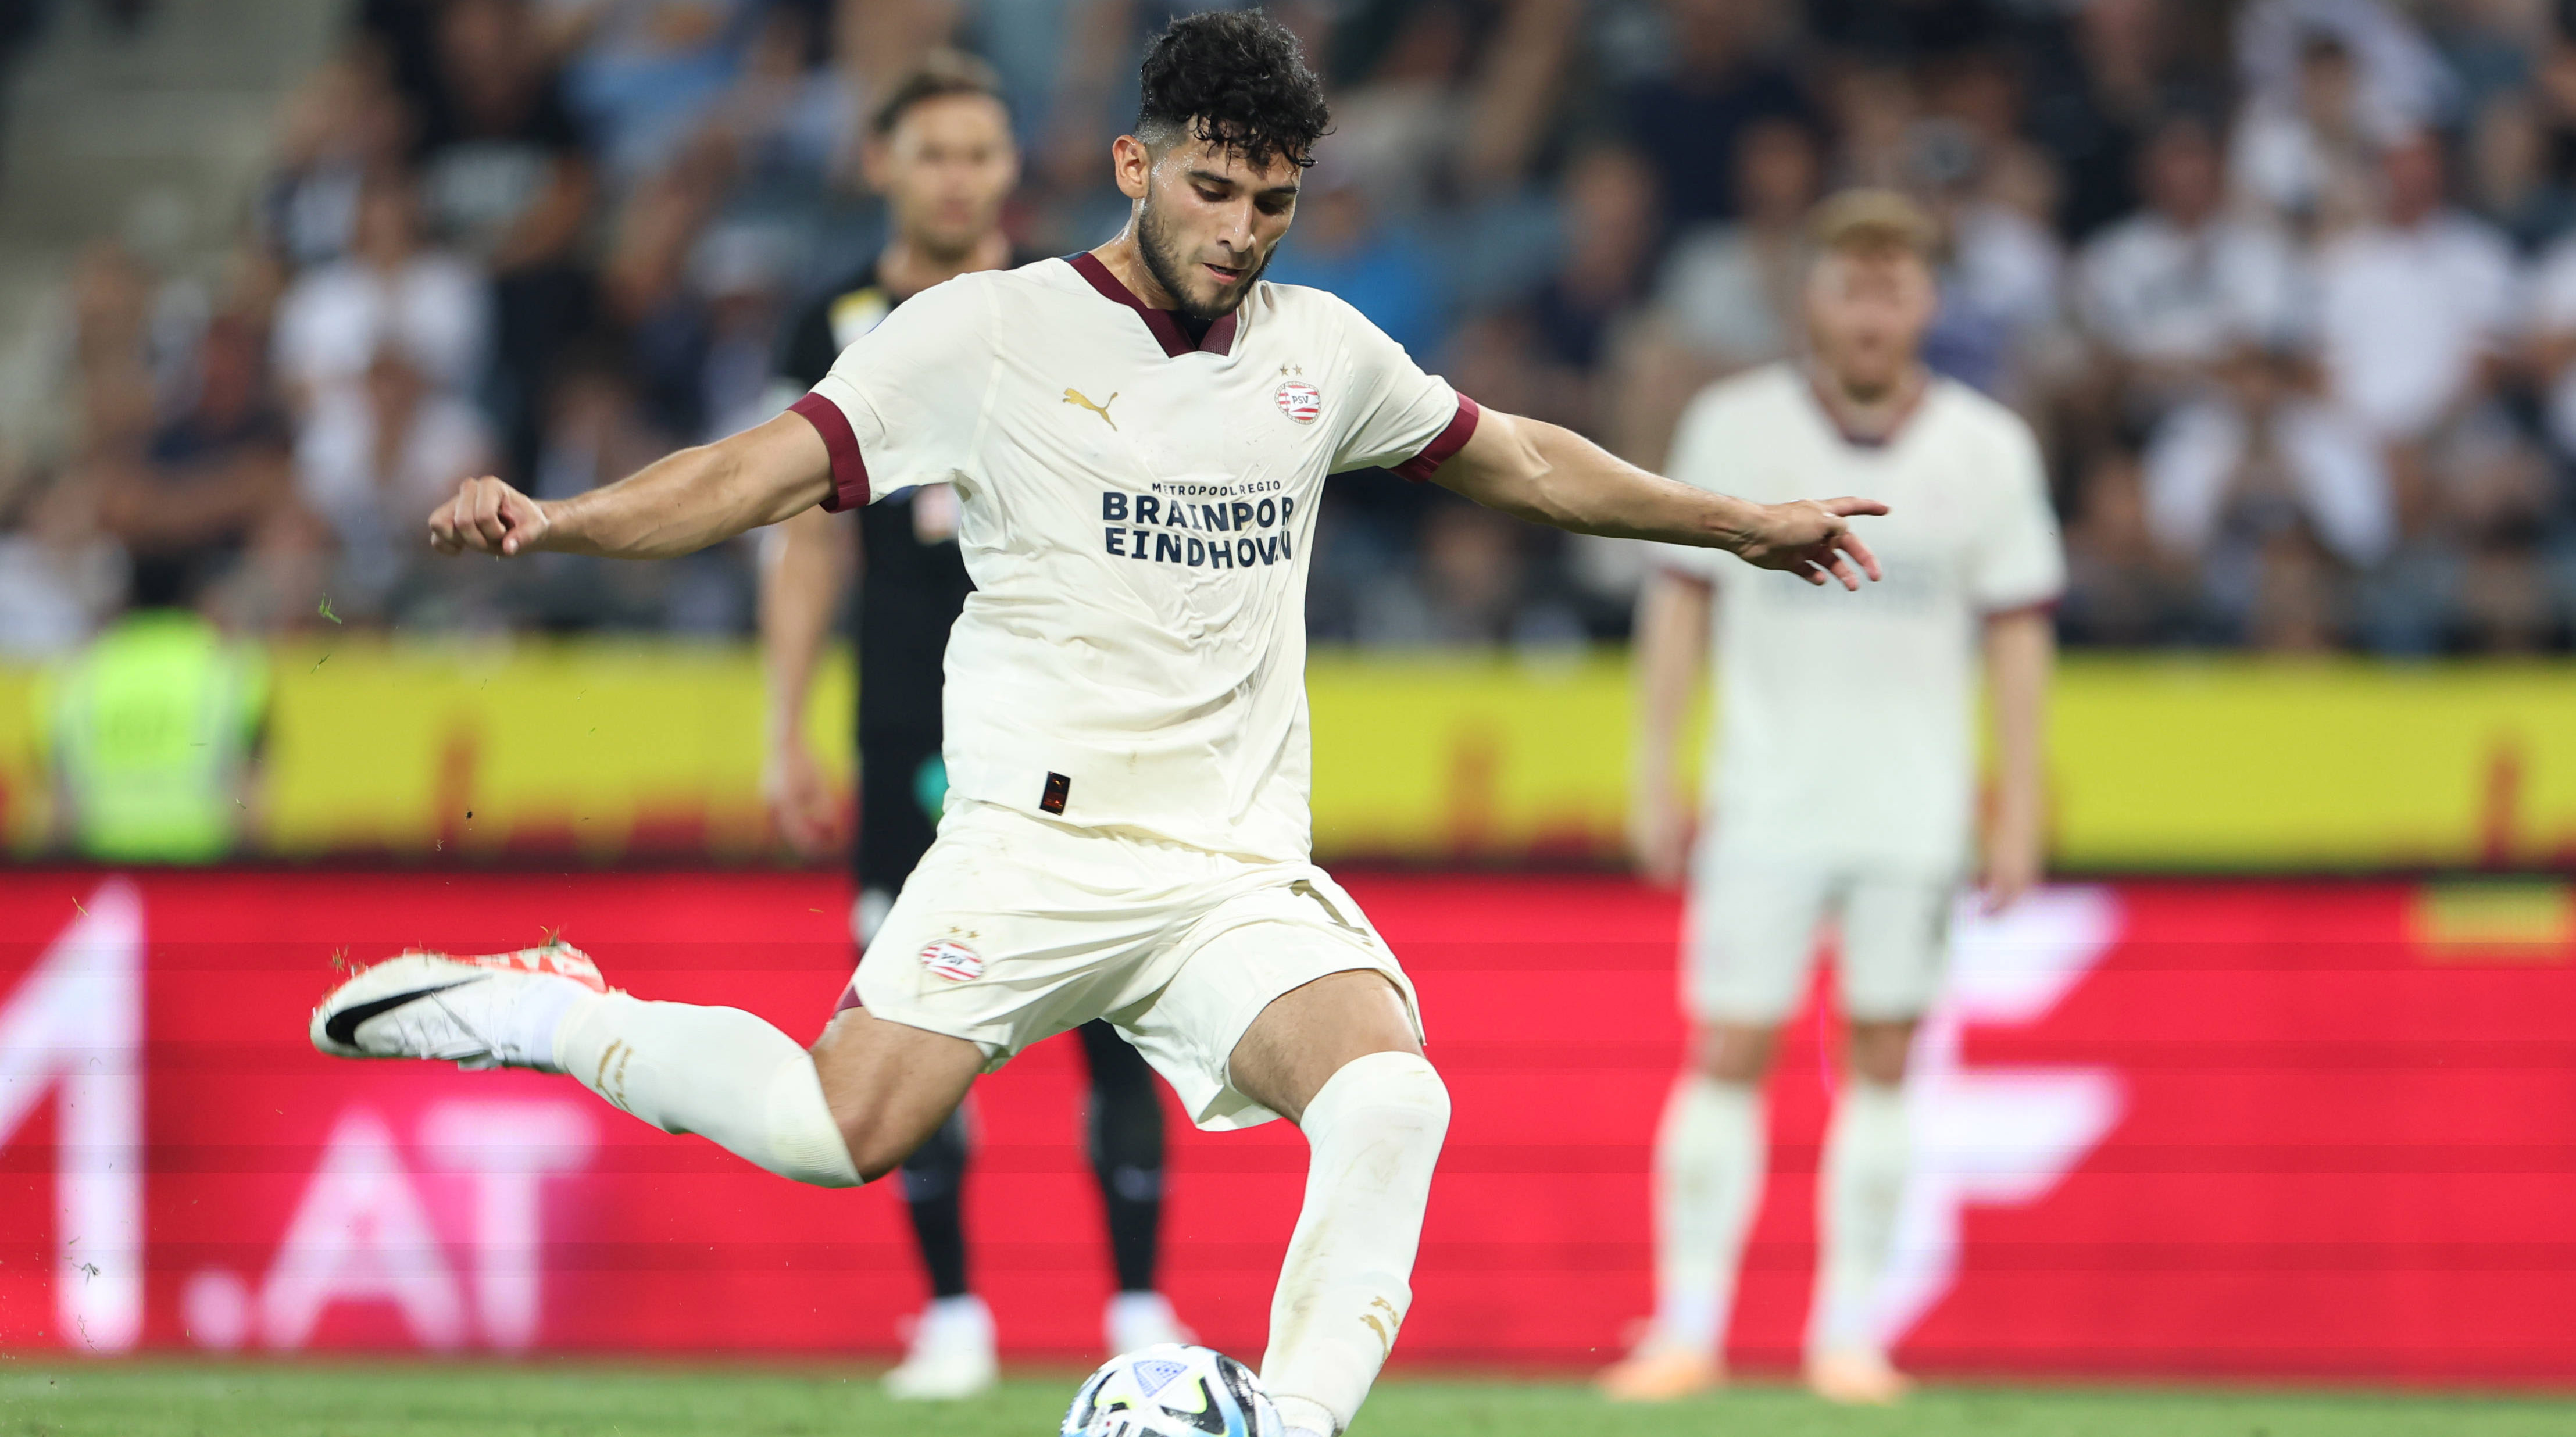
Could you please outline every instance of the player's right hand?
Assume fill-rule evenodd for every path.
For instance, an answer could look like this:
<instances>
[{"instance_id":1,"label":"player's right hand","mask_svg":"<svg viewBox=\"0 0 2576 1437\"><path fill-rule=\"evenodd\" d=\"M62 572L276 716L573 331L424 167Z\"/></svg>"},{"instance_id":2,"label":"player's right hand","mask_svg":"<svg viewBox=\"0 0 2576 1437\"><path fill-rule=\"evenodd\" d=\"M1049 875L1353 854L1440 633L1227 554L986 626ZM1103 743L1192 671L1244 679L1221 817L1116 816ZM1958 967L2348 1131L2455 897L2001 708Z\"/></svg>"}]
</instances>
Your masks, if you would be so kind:
<instances>
[{"instance_id":1,"label":"player's right hand","mask_svg":"<svg viewBox=\"0 0 2576 1437\"><path fill-rule=\"evenodd\" d=\"M839 837L841 806L838 793L802 739L789 738L773 744L763 775L763 794L779 834L796 854L809 857L833 847Z\"/></svg>"},{"instance_id":2,"label":"player's right hand","mask_svg":"<svg viewBox=\"0 0 2576 1437\"><path fill-rule=\"evenodd\" d=\"M1838 580L1847 590L1858 591L1863 573L1872 582L1882 577L1876 556L1850 526L1850 517L1886 515L1888 507L1878 501L1849 497L1801 501L1761 506L1759 525L1748 531L1734 549L1741 558L1758 567L1787 571L1818 587Z\"/></svg>"},{"instance_id":3,"label":"player's right hand","mask_svg":"<svg viewBox=\"0 0 2576 1437\"><path fill-rule=\"evenodd\" d=\"M432 512L429 518L430 545L439 553L452 555L470 550L502 556L513 555L539 548L551 524L544 505L490 475L464 480L453 499Z\"/></svg>"}]
</instances>

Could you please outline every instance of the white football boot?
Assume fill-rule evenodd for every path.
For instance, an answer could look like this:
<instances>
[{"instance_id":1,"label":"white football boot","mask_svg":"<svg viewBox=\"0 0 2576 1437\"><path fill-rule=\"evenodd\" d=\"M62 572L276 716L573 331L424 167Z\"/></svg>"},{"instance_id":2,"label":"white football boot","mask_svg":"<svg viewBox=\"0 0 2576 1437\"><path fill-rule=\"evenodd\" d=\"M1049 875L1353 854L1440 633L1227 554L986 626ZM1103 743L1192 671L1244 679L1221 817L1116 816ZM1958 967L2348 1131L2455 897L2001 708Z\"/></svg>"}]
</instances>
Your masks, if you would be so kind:
<instances>
[{"instance_id":1,"label":"white football boot","mask_svg":"<svg viewBox=\"0 0 2576 1437\"><path fill-rule=\"evenodd\" d=\"M553 1072L550 1049L553 1026L583 989L597 994L609 991L594 961L578 950L558 943L511 953L463 957L413 951L359 970L335 989L312 1013L309 1029L312 1046L326 1055L349 1058L405 1058L455 1061L462 1068L523 1067Z\"/></svg>"},{"instance_id":2,"label":"white football boot","mask_svg":"<svg viewBox=\"0 0 2576 1437\"><path fill-rule=\"evenodd\" d=\"M1194 1346L1197 1336L1181 1323L1167 1298L1158 1291L1121 1292L1112 1295L1104 1311L1104 1333L1109 1356L1116 1357L1160 1344Z\"/></svg>"},{"instance_id":3,"label":"white football boot","mask_svg":"<svg viewBox=\"0 0 2576 1437\"><path fill-rule=\"evenodd\" d=\"M980 1298L971 1294L932 1301L919 1316L903 1361L885 1375L884 1388L888 1396L900 1400L954 1400L977 1396L992 1389L998 1382L995 1329L989 1309Z\"/></svg>"}]
</instances>

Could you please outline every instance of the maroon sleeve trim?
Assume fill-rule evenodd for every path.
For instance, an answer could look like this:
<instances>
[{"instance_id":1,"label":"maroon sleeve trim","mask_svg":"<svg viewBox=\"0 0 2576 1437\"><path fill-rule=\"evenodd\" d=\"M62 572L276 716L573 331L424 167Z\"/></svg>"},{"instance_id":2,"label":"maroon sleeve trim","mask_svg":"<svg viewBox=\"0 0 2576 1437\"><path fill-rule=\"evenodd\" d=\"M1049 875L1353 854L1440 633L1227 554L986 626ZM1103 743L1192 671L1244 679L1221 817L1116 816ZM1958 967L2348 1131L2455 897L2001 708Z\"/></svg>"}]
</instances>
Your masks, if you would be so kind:
<instances>
[{"instance_id":1,"label":"maroon sleeve trim","mask_svg":"<svg viewBox=\"0 0 2576 1437\"><path fill-rule=\"evenodd\" d=\"M828 512L862 508L870 502L869 478L855 435L846 416L836 404L810 391L790 405L788 410L801 416L813 426L824 441L831 464L833 491L820 506Z\"/></svg>"},{"instance_id":2,"label":"maroon sleeve trim","mask_svg":"<svg viewBox=\"0 0 2576 1437\"><path fill-rule=\"evenodd\" d=\"M1420 482L1429 480L1435 471L1469 442L1478 425L1481 409L1470 397L1459 393L1457 410L1448 424L1429 444L1411 459L1391 470L1409 481Z\"/></svg>"}]
</instances>

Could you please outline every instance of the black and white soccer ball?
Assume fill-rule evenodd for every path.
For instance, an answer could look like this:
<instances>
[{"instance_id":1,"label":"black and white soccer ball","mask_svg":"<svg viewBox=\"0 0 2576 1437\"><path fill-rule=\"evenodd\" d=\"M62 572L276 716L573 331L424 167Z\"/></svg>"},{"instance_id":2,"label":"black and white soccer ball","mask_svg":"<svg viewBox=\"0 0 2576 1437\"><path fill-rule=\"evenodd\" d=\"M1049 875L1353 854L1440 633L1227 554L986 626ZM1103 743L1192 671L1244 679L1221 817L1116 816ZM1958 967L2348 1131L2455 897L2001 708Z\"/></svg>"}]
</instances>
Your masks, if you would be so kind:
<instances>
[{"instance_id":1,"label":"black and white soccer ball","mask_svg":"<svg viewBox=\"0 0 2576 1437\"><path fill-rule=\"evenodd\" d=\"M1206 1347L1159 1343L1112 1359L1082 1384L1064 1418L1060 1437L1283 1437L1283 1421L1259 1380L1245 1364Z\"/></svg>"}]
</instances>

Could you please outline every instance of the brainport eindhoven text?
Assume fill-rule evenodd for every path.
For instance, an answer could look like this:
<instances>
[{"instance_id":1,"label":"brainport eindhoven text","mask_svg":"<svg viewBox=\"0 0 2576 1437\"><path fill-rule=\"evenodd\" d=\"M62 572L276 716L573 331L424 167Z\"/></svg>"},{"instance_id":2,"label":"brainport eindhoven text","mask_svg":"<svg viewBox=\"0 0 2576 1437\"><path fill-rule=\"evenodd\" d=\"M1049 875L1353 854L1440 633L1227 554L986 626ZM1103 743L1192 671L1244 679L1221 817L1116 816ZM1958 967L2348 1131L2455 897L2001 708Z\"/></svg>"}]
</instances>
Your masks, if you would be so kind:
<instances>
[{"instance_id":1,"label":"brainport eindhoven text","mask_svg":"<svg viewBox=\"0 0 2576 1437\"><path fill-rule=\"evenodd\" d=\"M1290 524L1295 508L1294 498L1288 495L1198 503L1153 495L1106 491L1102 503L1106 552L1114 556L1195 567L1244 568L1287 561L1292 557Z\"/></svg>"}]
</instances>

